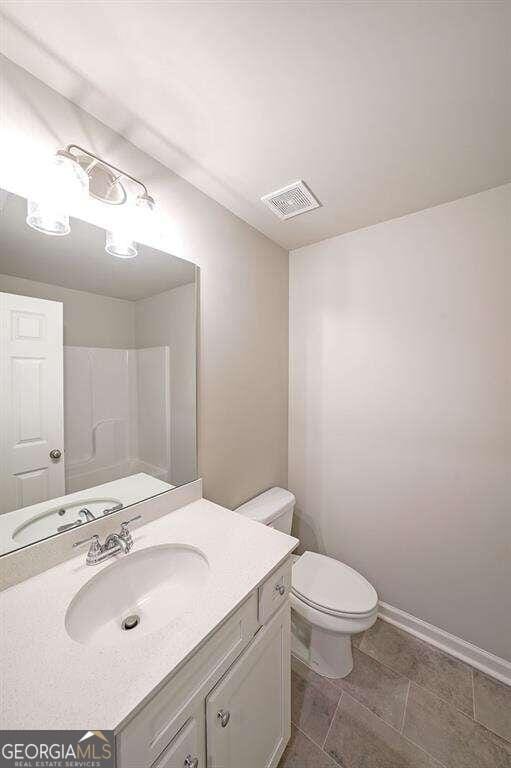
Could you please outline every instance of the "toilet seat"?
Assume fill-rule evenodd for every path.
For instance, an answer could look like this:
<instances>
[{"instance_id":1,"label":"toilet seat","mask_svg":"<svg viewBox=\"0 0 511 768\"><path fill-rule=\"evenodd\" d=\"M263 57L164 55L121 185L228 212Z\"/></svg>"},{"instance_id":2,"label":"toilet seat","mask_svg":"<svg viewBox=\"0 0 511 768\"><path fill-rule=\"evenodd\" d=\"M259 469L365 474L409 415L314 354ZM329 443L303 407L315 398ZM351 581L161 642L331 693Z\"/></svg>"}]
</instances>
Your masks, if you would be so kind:
<instances>
[{"instance_id":1,"label":"toilet seat","mask_svg":"<svg viewBox=\"0 0 511 768\"><path fill-rule=\"evenodd\" d=\"M327 556L307 551L294 562L292 573L292 590L296 602L301 603L318 612L343 619L363 619L372 616L377 609L378 597L375 589L361 574L343 563Z\"/></svg>"},{"instance_id":2,"label":"toilet seat","mask_svg":"<svg viewBox=\"0 0 511 768\"><path fill-rule=\"evenodd\" d=\"M336 617L348 619L362 619L366 617L372 616L376 609L376 607L363 613L352 613L340 610L335 610L316 604L312 601L307 599L302 595L292 589L295 600L300 602L321 613Z\"/></svg>"},{"instance_id":3,"label":"toilet seat","mask_svg":"<svg viewBox=\"0 0 511 768\"><path fill-rule=\"evenodd\" d=\"M365 631L375 622L378 612L377 606L372 612L367 614L358 616L350 616L339 614L335 615L316 608L307 603L291 590L290 599L292 609L304 619L313 627L339 635L345 634L350 635Z\"/></svg>"}]
</instances>

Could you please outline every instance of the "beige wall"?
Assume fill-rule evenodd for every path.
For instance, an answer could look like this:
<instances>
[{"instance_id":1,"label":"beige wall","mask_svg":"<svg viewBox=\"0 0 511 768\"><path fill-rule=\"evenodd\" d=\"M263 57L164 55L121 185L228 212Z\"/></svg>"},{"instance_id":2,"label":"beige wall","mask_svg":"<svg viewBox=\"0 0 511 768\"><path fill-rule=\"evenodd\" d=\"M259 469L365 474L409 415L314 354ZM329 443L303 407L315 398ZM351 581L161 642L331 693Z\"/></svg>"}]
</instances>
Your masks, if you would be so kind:
<instances>
[{"instance_id":1,"label":"beige wall","mask_svg":"<svg viewBox=\"0 0 511 768\"><path fill-rule=\"evenodd\" d=\"M64 308L64 344L74 346L87 346L107 348L135 348L135 314L133 302L43 283L7 275L0 275L0 291L8 293L63 302Z\"/></svg>"},{"instance_id":2,"label":"beige wall","mask_svg":"<svg viewBox=\"0 0 511 768\"><path fill-rule=\"evenodd\" d=\"M227 506L235 506L263 489L287 482L287 433L288 253L117 134L30 75L4 58L2 64L0 139L0 165L3 170L2 183L5 188L26 196L28 175L32 163L71 142L84 145L144 180L159 204L154 236L148 244L193 261L201 267L201 322L199 393L199 471L205 480L205 496ZM181 242L181 249L176 249L175 242Z\"/></svg>"},{"instance_id":3,"label":"beige wall","mask_svg":"<svg viewBox=\"0 0 511 768\"><path fill-rule=\"evenodd\" d=\"M196 284L192 283L135 302L135 339L137 348L156 346L168 346L170 350L171 419L172 423L171 436L172 473L171 480L173 484L180 484L196 477Z\"/></svg>"},{"instance_id":4,"label":"beige wall","mask_svg":"<svg viewBox=\"0 0 511 768\"><path fill-rule=\"evenodd\" d=\"M382 600L511 661L511 184L451 203L329 240L292 252L290 265L291 307L290 489L297 493L300 533L306 536L304 544L315 546L361 570L374 584Z\"/></svg>"}]
</instances>

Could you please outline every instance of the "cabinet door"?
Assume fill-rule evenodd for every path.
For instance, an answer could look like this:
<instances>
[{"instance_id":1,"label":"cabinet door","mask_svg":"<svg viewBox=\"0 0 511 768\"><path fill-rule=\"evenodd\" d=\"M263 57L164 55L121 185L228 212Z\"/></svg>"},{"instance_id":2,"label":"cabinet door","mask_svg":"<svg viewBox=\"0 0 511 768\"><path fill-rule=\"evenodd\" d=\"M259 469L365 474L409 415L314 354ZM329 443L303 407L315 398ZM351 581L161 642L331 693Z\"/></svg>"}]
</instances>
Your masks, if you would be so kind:
<instances>
[{"instance_id":1,"label":"cabinet door","mask_svg":"<svg viewBox=\"0 0 511 768\"><path fill-rule=\"evenodd\" d=\"M204 718L203 705L197 711L183 726L153 765L152 768L205 768L204 751Z\"/></svg>"},{"instance_id":2,"label":"cabinet door","mask_svg":"<svg viewBox=\"0 0 511 768\"><path fill-rule=\"evenodd\" d=\"M267 625L260 630L250 645L206 698L206 720L208 768L275 768L290 736L290 609L287 603Z\"/></svg>"}]
</instances>

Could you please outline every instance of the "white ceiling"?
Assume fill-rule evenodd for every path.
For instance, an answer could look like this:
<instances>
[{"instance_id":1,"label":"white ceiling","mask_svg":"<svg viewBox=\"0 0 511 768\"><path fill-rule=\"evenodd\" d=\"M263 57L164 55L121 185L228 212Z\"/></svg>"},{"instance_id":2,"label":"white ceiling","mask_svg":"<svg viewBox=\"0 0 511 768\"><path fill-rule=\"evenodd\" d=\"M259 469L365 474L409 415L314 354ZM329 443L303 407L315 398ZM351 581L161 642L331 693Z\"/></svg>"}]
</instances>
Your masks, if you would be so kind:
<instances>
[{"instance_id":1,"label":"white ceiling","mask_svg":"<svg viewBox=\"0 0 511 768\"><path fill-rule=\"evenodd\" d=\"M87 3L0 1L7 17L2 36L5 54L115 129L279 243L292 248L496 186L511 179L511 3L506 0L381 0L362 2L250 2L145 2L117 0ZM323 207L288 221L280 221L259 201L260 196L302 177L323 203Z\"/></svg>"},{"instance_id":2,"label":"white ceiling","mask_svg":"<svg viewBox=\"0 0 511 768\"><path fill-rule=\"evenodd\" d=\"M71 219L71 232L63 237L47 236L32 229L25 223L26 211L26 199L0 189L0 274L13 276L87 292L133 301L155 295L195 280L195 266L191 263L144 245L139 245L137 258L121 259L107 254L105 250L105 230L78 219Z\"/></svg>"}]
</instances>

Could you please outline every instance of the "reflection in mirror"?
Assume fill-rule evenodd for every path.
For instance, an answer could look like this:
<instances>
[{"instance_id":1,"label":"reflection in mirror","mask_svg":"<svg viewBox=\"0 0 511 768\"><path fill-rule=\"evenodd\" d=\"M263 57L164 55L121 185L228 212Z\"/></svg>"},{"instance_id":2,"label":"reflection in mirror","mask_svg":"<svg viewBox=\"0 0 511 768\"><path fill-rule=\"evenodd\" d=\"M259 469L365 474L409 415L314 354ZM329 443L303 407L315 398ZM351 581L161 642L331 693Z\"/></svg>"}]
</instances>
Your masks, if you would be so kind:
<instances>
[{"instance_id":1,"label":"reflection in mirror","mask_svg":"<svg viewBox=\"0 0 511 768\"><path fill-rule=\"evenodd\" d=\"M188 262L140 244L136 258L122 259L105 252L105 231L81 220L73 219L70 233L64 237L44 235L26 226L27 200L0 189L0 555L123 509L127 506L196 479L196 267Z\"/></svg>"}]
</instances>

